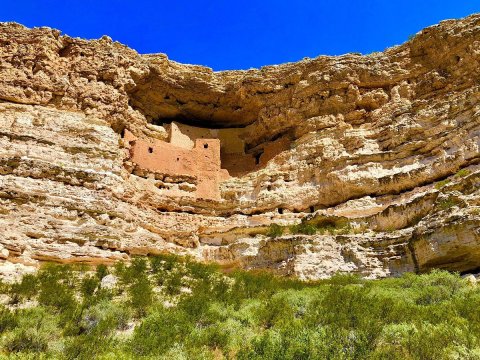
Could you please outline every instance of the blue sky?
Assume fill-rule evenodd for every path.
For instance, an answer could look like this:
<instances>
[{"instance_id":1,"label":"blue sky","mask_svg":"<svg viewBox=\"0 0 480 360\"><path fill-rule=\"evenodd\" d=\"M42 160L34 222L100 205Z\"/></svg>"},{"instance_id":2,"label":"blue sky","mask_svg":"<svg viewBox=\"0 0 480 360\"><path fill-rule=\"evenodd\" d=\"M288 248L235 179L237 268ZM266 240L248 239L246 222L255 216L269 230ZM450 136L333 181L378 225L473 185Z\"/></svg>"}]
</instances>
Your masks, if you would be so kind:
<instances>
[{"instance_id":1,"label":"blue sky","mask_svg":"<svg viewBox=\"0 0 480 360\"><path fill-rule=\"evenodd\" d=\"M135 1L113 0L109 1L95 0L8 0L3 3L0 12L0 21L16 21L29 27L40 26L54 27L73 37L98 38L105 34L135 49L140 53L165 53L172 59L179 62L205 65L217 70L243 69L300 60L305 57L315 57L319 55L336 55L352 52L369 53L373 51L382 51L386 48L406 41L409 35L444 19L459 18L480 11L480 0L363 0L318 0L314 1L298 0L187 1L181 0Z\"/></svg>"}]
</instances>

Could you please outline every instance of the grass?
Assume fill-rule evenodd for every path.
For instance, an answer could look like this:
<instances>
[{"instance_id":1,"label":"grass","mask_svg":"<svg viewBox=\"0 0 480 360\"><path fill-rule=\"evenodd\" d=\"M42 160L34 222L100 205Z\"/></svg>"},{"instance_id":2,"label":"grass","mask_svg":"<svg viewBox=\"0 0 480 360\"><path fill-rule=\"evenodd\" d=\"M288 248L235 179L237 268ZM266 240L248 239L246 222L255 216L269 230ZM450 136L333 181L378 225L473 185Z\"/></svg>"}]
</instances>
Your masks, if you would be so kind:
<instances>
[{"instance_id":1,"label":"grass","mask_svg":"<svg viewBox=\"0 0 480 360\"><path fill-rule=\"evenodd\" d=\"M320 222L316 224L319 230L318 231L322 234L346 234L353 233L357 232L351 225L348 220L343 219L339 219L335 221L328 220Z\"/></svg>"},{"instance_id":2,"label":"grass","mask_svg":"<svg viewBox=\"0 0 480 360\"><path fill-rule=\"evenodd\" d=\"M455 177L463 177L467 176L471 174L471 171L468 169L462 169L458 171L455 175Z\"/></svg>"},{"instance_id":3,"label":"grass","mask_svg":"<svg viewBox=\"0 0 480 360\"><path fill-rule=\"evenodd\" d=\"M301 234L312 235L316 234L317 230L317 229L314 225L302 222L302 223L295 225L291 226L289 231L293 234Z\"/></svg>"},{"instance_id":4,"label":"grass","mask_svg":"<svg viewBox=\"0 0 480 360\"><path fill-rule=\"evenodd\" d=\"M453 176L456 178L462 178L467 176L471 174L472 173L471 170L467 169L461 169ZM435 188L438 190L442 189L445 186L451 182L451 179L445 179L440 181L439 181L435 184Z\"/></svg>"},{"instance_id":5,"label":"grass","mask_svg":"<svg viewBox=\"0 0 480 360\"><path fill-rule=\"evenodd\" d=\"M450 183L451 180L449 179L445 179L440 181L439 181L435 184L435 188L438 190L439 190L445 186L449 183Z\"/></svg>"},{"instance_id":6,"label":"grass","mask_svg":"<svg viewBox=\"0 0 480 360\"><path fill-rule=\"evenodd\" d=\"M438 207L442 210L446 210L454 206L459 204L460 202L459 200L451 197L449 197L438 202Z\"/></svg>"},{"instance_id":7,"label":"grass","mask_svg":"<svg viewBox=\"0 0 480 360\"><path fill-rule=\"evenodd\" d=\"M37 274L25 276L19 284L0 284L1 292L7 295L11 302L0 306L0 358L31 359L359 359L480 359L480 287L470 285L457 274L439 271L421 275L406 274L401 277L381 280L364 280L356 276L339 274L328 280L305 282L290 278L281 278L265 272L234 271L225 275L214 265L199 264L188 258L164 255L150 258L135 258L130 265L121 263L109 268L86 269L67 265L46 265ZM99 280L109 272L119 278L117 286L111 290L101 289Z\"/></svg>"}]
</instances>

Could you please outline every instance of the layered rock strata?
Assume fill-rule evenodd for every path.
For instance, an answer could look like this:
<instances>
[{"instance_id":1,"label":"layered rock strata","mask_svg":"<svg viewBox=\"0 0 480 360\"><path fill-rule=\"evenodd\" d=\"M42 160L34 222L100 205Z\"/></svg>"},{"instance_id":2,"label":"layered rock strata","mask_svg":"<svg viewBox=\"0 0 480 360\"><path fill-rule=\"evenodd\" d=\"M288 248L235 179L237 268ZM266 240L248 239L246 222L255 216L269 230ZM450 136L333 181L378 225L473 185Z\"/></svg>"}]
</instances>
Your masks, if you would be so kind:
<instances>
[{"instance_id":1,"label":"layered rock strata","mask_svg":"<svg viewBox=\"0 0 480 360\"><path fill-rule=\"evenodd\" d=\"M15 23L0 24L0 259L29 265L44 261L103 263L126 259L135 254L151 254L168 251L236 267L273 269L281 274L320 279L339 271L358 273L367 277L385 277L409 271L424 272L436 267L465 272L480 268L480 15L473 15L461 20L449 20L421 31L408 42L379 53L317 58L255 70L215 72L205 67L179 64L162 55L142 55L106 37L90 41L71 38L49 28L28 29ZM173 136L181 136L178 144L190 162L203 163L187 157L197 139L207 139L220 147L219 157L212 155L222 174L205 192L195 190L209 173L196 172L187 164L186 172L156 160L149 167L132 155L132 140L142 144L157 144L169 156ZM273 222L283 227L283 235L267 236ZM298 224L316 229L316 233L302 231ZM172 127L180 128L180 134L172 135Z\"/></svg>"}]
</instances>

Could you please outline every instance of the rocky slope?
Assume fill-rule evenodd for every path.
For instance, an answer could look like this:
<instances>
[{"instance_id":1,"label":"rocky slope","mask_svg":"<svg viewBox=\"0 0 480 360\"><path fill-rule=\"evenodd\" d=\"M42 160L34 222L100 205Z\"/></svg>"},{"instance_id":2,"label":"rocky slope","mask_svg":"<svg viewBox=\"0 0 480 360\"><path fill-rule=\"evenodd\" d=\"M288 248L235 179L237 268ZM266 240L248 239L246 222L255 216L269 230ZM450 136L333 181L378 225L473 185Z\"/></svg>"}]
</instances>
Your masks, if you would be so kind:
<instances>
[{"instance_id":1,"label":"rocky slope","mask_svg":"<svg viewBox=\"0 0 480 360\"><path fill-rule=\"evenodd\" d=\"M71 38L49 28L28 29L15 23L0 23L0 259L31 265L45 260L99 263L127 259L133 254L150 254L169 251L220 262L228 267L267 268L305 278L322 278L339 271L359 273L367 277L384 277L408 271L423 272L435 267L467 272L480 268L480 14L460 20L448 20L419 32L412 40L400 46L364 56L352 54L336 57L321 57L256 70L217 72L205 67L179 64L162 55L142 55L106 37L90 41ZM154 185L154 179L132 175L125 165L128 157L122 137L125 129L139 138L165 140L164 122L173 120L207 128L243 127L246 151L254 150L267 142L281 138L289 141L289 148L274 156L264 168L221 182L219 200L167 195ZM318 228L316 235L297 234L287 227L302 222ZM286 228L284 235L273 237L265 235L273 222Z\"/></svg>"}]
</instances>

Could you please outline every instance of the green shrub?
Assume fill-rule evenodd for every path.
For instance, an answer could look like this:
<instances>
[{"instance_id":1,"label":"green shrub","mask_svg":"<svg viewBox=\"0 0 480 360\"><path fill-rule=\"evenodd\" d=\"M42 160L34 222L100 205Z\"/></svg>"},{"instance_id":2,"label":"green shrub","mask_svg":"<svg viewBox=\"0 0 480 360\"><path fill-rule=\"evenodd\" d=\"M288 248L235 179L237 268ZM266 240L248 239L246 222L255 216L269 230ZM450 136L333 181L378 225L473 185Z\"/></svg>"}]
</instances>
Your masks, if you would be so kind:
<instances>
[{"instance_id":1,"label":"green shrub","mask_svg":"<svg viewBox=\"0 0 480 360\"><path fill-rule=\"evenodd\" d=\"M134 259L130 265L116 265L113 271L121 276L121 286L126 292L117 296L99 288L100 276L76 267L53 265L42 267L35 281L28 277L18 285L16 293L22 294L22 299L36 296L26 284L37 283L39 306L34 308L12 310L0 305L0 354L13 358L50 359L130 359L134 358L159 359L448 359L477 359L480 352L480 287L471 286L457 274L437 270L423 275L407 274L400 277L380 280L366 280L354 275L338 274L330 279L312 282L277 276L265 271L235 271L224 273L214 266L196 263L192 259L163 255L148 259ZM162 285L154 291L152 285L162 278ZM128 330L132 321L137 324L132 334ZM4 292L10 292L15 287L3 286ZM334 230L338 232L342 225L337 223ZM187 286L192 292L180 291Z\"/></svg>"},{"instance_id":2,"label":"green shrub","mask_svg":"<svg viewBox=\"0 0 480 360\"><path fill-rule=\"evenodd\" d=\"M335 225L331 224L325 224L323 225L318 225L317 228L317 232L323 235L326 234L335 234L336 230L336 229Z\"/></svg>"},{"instance_id":3,"label":"green shrub","mask_svg":"<svg viewBox=\"0 0 480 360\"><path fill-rule=\"evenodd\" d=\"M184 275L179 273L180 269L184 263L184 259L183 259L176 255L170 254L161 254L150 257L150 267L154 278L157 285L161 286L166 285L166 292L172 295L178 294L181 284L181 279ZM172 276L177 278L170 281L169 280Z\"/></svg>"},{"instance_id":4,"label":"green shrub","mask_svg":"<svg viewBox=\"0 0 480 360\"><path fill-rule=\"evenodd\" d=\"M176 271L172 271L168 276L163 279L164 289L165 293L172 296L180 294L181 289L183 285L183 281L184 273L178 270Z\"/></svg>"},{"instance_id":5,"label":"green shrub","mask_svg":"<svg viewBox=\"0 0 480 360\"><path fill-rule=\"evenodd\" d=\"M6 335L5 347L8 351L13 353L18 352L31 352L36 353L47 352L52 343L60 336L59 330L57 327L55 318L47 313L45 310L36 308L23 311L18 315L18 324L11 332Z\"/></svg>"},{"instance_id":6,"label":"green shrub","mask_svg":"<svg viewBox=\"0 0 480 360\"><path fill-rule=\"evenodd\" d=\"M87 299L92 297L95 291L100 284L100 281L98 277L94 276L86 276L82 279L81 286L81 293L83 297Z\"/></svg>"},{"instance_id":7,"label":"green shrub","mask_svg":"<svg viewBox=\"0 0 480 360\"><path fill-rule=\"evenodd\" d=\"M81 320L81 324L82 332L91 333L93 332L97 334L109 334L116 330L121 330L126 328L128 323L131 318L132 314L131 310L126 306L109 301L102 301L84 311Z\"/></svg>"},{"instance_id":8,"label":"green shrub","mask_svg":"<svg viewBox=\"0 0 480 360\"><path fill-rule=\"evenodd\" d=\"M117 265L115 269L116 273L120 280L121 285L127 288L129 300L129 305L134 309L138 316L144 316L154 299L153 288L148 275L148 264L145 258L138 257L133 259L131 263L128 267Z\"/></svg>"},{"instance_id":9,"label":"green shrub","mask_svg":"<svg viewBox=\"0 0 480 360\"><path fill-rule=\"evenodd\" d=\"M185 263L186 269L190 277L196 279L205 281L209 279L213 274L219 270L218 265L214 264L206 264L195 261L191 259L187 258Z\"/></svg>"},{"instance_id":10,"label":"green shrub","mask_svg":"<svg viewBox=\"0 0 480 360\"><path fill-rule=\"evenodd\" d=\"M131 280L131 275L128 268L124 262L119 261L115 263L114 268L114 275L118 278L119 282L119 286L118 289L119 289L121 293L125 287L129 285Z\"/></svg>"},{"instance_id":11,"label":"green shrub","mask_svg":"<svg viewBox=\"0 0 480 360\"><path fill-rule=\"evenodd\" d=\"M147 355L160 355L164 353L177 343L182 343L188 336L192 329L193 325L184 312L174 309L159 309L146 317L142 323L135 329L130 346L134 354L138 356Z\"/></svg>"},{"instance_id":12,"label":"green shrub","mask_svg":"<svg viewBox=\"0 0 480 360\"><path fill-rule=\"evenodd\" d=\"M440 181L439 181L435 184L435 188L438 190L439 190L445 186L449 183L450 183L451 180L449 179L445 179Z\"/></svg>"},{"instance_id":13,"label":"green shrub","mask_svg":"<svg viewBox=\"0 0 480 360\"><path fill-rule=\"evenodd\" d=\"M32 299L33 297L37 295L38 289L37 285L38 281L36 276L32 274L25 274L22 278L20 282L11 284L8 292L12 299L12 303L18 303L19 301Z\"/></svg>"},{"instance_id":14,"label":"green shrub","mask_svg":"<svg viewBox=\"0 0 480 360\"><path fill-rule=\"evenodd\" d=\"M97 266L96 271L96 277L100 280L104 278L105 276L109 274L109 272L108 267L103 264L101 264Z\"/></svg>"},{"instance_id":15,"label":"green shrub","mask_svg":"<svg viewBox=\"0 0 480 360\"><path fill-rule=\"evenodd\" d=\"M69 311L76 306L76 301L74 295L74 287L78 280L76 276L72 273L70 268L66 266L52 264L48 264L44 268L40 270L38 277L39 283L38 285L40 290L39 292L38 301L41 305L53 307L60 311Z\"/></svg>"},{"instance_id":16,"label":"green shrub","mask_svg":"<svg viewBox=\"0 0 480 360\"><path fill-rule=\"evenodd\" d=\"M321 234L346 234L351 233L355 231L355 229L352 229L352 226L348 220L343 218L338 219L326 219L319 221L316 225L317 231Z\"/></svg>"},{"instance_id":17,"label":"green shrub","mask_svg":"<svg viewBox=\"0 0 480 360\"><path fill-rule=\"evenodd\" d=\"M91 359L93 354L97 356L105 352L114 346L115 339L114 335L116 330L122 330L126 328L132 315L130 309L124 306L108 301L103 301L85 310L80 317L79 330L79 335L70 338L66 345L65 352L68 359Z\"/></svg>"},{"instance_id":18,"label":"green shrub","mask_svg":"<svg viewBox=\"0 0 480 360\"><path fill-rule=\"evenodd\" d=\"M150 266L153 272L156 273L170 271L177 265L183 261L178 255L170 254L159 254L149 258L150 262Z\"/></svg>"},{"instance_id":19,"label":"green shrub","mask_svg":"<svg viewBox=\"0 0 480 360\"><path fill-rule=\"evenodd\" d=\"M128 267L123 262L117 262L115 266L115 274L119 279L122 285L127 286L137 281L138 276L147 276L147 260L139 257L134 257Z\"/></svg>"},{"instance_id":20,"label":"green shrub","mask_svg":"<svg viewBox=\"0 0 480 360\"><path fill-rule=\"evenodd\" d=\"M214 360L218 359L218 356L215 356L208 348L204 347L199 348L176 343L166 352L161 356L156 358L163 360Z\"/></svg>"},{"instance_id":21,"label":"green shrub","mask_svg":"<svg viewBox=\"0 0 480 360\"><path fill-rule=\"evenodd\" d=\"M239 321L232 319L227 319L224 321L219 321L196 329L195 333L192 333L190 343L194 346L200 347L205 346L212 349L221 349L223 353L236 353L241 347L247 335L242 325Z\"/></svg>"},{"instance_id":22,"label":"green shrub","mask_svg":"<svg viewBox=\"0 0 480 360\"><path fill-rule=\"evenodd\" d=\"M302 223L295 225L291 226L289 231L293 234L300 234L313 235L317 232L317 228L314 225L302 222Z\"/></svg>"},{"instance_id":23,"label":"green shrub","mask_svg":"<svg viewBox=\"0 0 480 360\"><path fill-rule=\"evenodd\" d=\"M0 334L17 326L17 316L9 309L2 305L0 305Z\"/></svg>"},{"instance_id":24,"label":"green shrub","mask_svg":"<svg viewBox=\"0 0 480 360\"><path fill-rule=\"evenodd\" d=\"M463 345L467 348L469 348L470 336L468 332L465 328L460 328L446 323L436 324L432 324L425 322L417 326L417 331L410 332L403 341L406 343L406 347L412 358L425 359L445 359L448 351L451 345Z\"/></svg>"},{"instance_id":25,"label":"green shrub","mask_svg":"<svg viewBox=\"0 0 480 360\"><path fill-rule=\"evenodd\" d=\"M271 238L274 238L282 236L284 232L284 228L278 224L272 223L269 227L266 233L267 236Z\"/></svg>"},{"instance_id":26,"label":"green shrub","mask_svg":"<svg viewBox=\"0 0 480 360\"><path fill-rule=\"evenodd\" d=\"M270 328L274 326L278 326L282 327L292 323L297 319L301 319L305 315L307 307L311 298L311 293L289 289L287 290L282 290L277 292L263 303L257 310L257 316L262 325L266 328Z\"/></svg>"},{"instance_id":27,"label":"green shrub","mask_svg":"<svg viewBox=\"0 0 480 360\"><path fill-rule=\"evenodd\" d=\"M134 309L139 316L142 316L146 314L148 309L153 303L153 289L148 277L144 275L137 278L137 280L129 286L128 290L129 298L129 302L130 306Z\"/></svg>"},{"instance_id":28,"label":"green shrub","mask_svg":"<svg viewBox=\"0 0 480 360\"><path fill-rule=\"evenodd\" d=\"M471 174L471 171L468 169L462 169L458 171L455 175L455 177L463 177L467 176Z\"/></svg>"},{"instance_id":29,"label":"green shrub","mask_svg":"<svg viewBox=\"0 0 480 360\"><path fill-rule=\"evenodd\" d=\"M457 199L450 197L449 198L439 201L438 206L441 210L446 210L450 208L459 204L459 202Z\"/></svg>"},{"instance_id":30,"label":"green shrub","mask_svg":"<svg viewBox=\"0 0 480 360\"><path fill-rule=\"evenodd\" d=\"M147 267L147 261L145 258L141 257L136 257L134 258L133 258L131 263L129 267L130 272L133 276L138 275L143 275L146 273Z\"/></svg>"}]
</instances>

